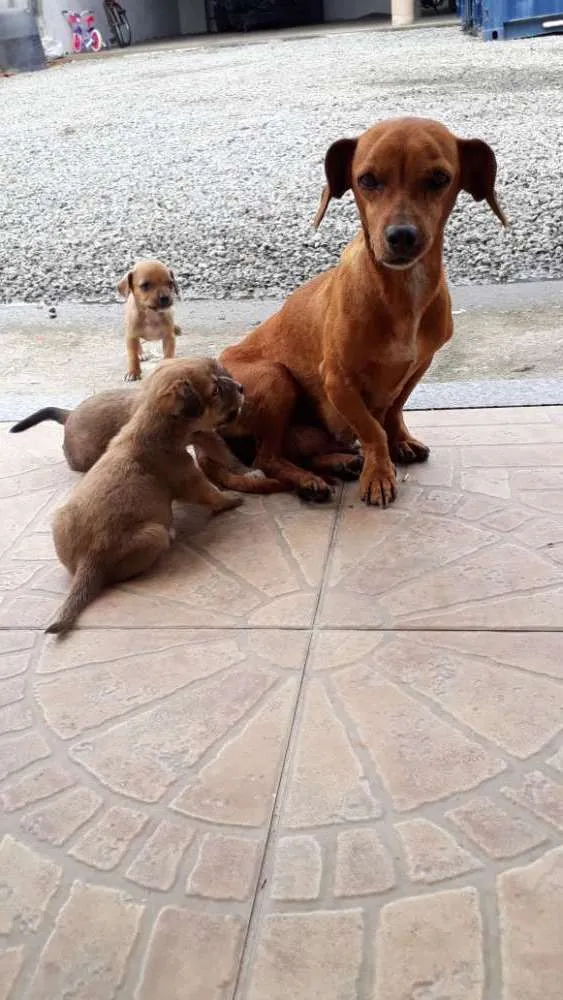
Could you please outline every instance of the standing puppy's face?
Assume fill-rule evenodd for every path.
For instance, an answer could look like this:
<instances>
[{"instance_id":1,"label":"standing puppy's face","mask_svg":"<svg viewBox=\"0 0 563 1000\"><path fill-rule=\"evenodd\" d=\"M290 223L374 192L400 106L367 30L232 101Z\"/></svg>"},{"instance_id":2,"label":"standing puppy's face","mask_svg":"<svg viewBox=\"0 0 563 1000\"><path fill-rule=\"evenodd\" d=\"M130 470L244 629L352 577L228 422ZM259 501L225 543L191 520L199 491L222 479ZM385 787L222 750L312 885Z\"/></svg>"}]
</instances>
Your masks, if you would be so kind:
<instances>
[{"instance_id":1,"label":"standing puppy's face","mask_svg":"<svg viewBox=\"0 0 563 1000\"><path fill-rule=\"evenodd\" d=\"M317 226L323 217L331 197L341 197L348 188L353 192L361 218L366 240L377 263L392 270L405 270L417 263L440 235L461 188L468 191L476 201L486 199L494 213L505 225L505 220L495 196L496 159L488 144L478 140L459 140L442 124L424 119L397 119L384 122L372 128L356 139L344 139L332 144L324 161L327 179L316 221Z\"/></svg>"},{"instance_id":2,"label":"standing puppy's face","mask_svg":"<svg viewBox=\"0 0 563 1000\"><path fill-rule=\"evenodd\" d=\"M173 272L159 261L141 261L121 279L117 287L121 295L125 297L132 294L140 308L149 309L159 312L171 308L175 296L179 296L179 290Z\"/></svg>"}]
</instances>

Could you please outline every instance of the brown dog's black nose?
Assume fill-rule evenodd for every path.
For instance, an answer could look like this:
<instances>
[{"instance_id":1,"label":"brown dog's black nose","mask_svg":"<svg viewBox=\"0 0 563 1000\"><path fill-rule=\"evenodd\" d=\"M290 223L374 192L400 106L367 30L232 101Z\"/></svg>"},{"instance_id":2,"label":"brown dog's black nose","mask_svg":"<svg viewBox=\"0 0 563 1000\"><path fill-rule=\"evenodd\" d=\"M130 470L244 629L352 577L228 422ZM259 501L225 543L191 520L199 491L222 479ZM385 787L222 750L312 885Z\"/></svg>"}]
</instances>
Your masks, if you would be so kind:
<instances>
[{"instance_id":1,"label":"brown dog's black nose","mask_svg":"<svg viewBox=\"0 0 563 1000\"><path fill-rule=\"evenodd\" d=\"M388 246L393 255L399 258L409 258L413 256L418 246L419 240L418 230L412 225L405 224L401 225L394 225L388 226L385 230L385 238Z\"/></svg>"},{"instance_id":2,"label":"brown dog's black nose","mask_svg":"<svg viewBox=\"0 0 563 1000\"><path fill-rule=\"evenodd\" d=\"M170 296L166 295L160 295L159 298L159 306L162 308L166 308L170 306L171 304L171 300Z\"/></svg>"}]
</instances>

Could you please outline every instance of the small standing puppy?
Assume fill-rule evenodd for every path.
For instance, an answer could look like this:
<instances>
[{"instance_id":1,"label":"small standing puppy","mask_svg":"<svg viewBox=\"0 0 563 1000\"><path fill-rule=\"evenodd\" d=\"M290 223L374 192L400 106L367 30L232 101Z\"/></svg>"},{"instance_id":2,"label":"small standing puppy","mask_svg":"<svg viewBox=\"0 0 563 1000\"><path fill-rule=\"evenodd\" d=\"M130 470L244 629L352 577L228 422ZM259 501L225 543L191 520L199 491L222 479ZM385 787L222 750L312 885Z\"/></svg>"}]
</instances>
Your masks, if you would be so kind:
<instances>
[{"instance_id":1,"label":"small standing puppy","mask_svg":"<svg viewBox=\"0 0 563 1000\"><path fill-rule=\"evenodd\" d=\"M54 542L58 558L73 575L71 590L56 619L45 631L52 633L68 632L81 611L108 585L129 579L148 570L170 546L172 535L172 501L177 500L204 505L214 514L238 506L243 501L238 495L218 491L207 479L185 449L196 433L210 431L238 416L243 400L242 388L212 359L177 359L162 362L148 379L132 417L110 443L107 451L76 486L68 501L55 515L53 527Z\"/></svg>"},{"instance_id":2,"label":"small standing puppy","mask_svg":"<svg viewBox=\"0 0 563 1000\"><path fill-rule=\"evenodd\" d=\"M141 341L161 341L164 359L172 359L175 354L175 339L181 332L174 322L172 305L175 297L179 297L179 290L173 271L157 260L139 261L120 281L117 287L120 294L126 298L125 313L126 332L125 337L127 357L127 371L124 377L126 381L135 381L141 379L141 361L147 360L142 351Z\"/></svg>"}]
</instances>

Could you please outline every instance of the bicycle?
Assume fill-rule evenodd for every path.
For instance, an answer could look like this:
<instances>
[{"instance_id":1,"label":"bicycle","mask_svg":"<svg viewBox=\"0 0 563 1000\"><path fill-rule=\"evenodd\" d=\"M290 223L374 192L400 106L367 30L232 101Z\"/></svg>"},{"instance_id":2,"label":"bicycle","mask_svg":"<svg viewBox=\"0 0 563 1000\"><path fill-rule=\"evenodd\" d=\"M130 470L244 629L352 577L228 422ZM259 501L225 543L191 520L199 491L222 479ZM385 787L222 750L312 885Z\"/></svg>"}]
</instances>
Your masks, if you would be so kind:
<instances>
[{"instance_id":1,"label":"bicycle","mask_svg":"<svg viewBox=\"0 0 563 1000\"><path fill-rule=\"evenodd\" d=\"M104 10L111 34L111 41L116 41L120 48L125 48L131 45L132 37L132 32L125 8L116 0L103 0L103 4Z\"/></svg>"},{"instance_id":2,"label":"bicycle","mask_svg":"<svg viewBox=\"0 0 563 1000\"><path fill-rule=\"evenodd\" d=\"M99 52L103 47L103 40L100 32L95 26L95 15L93 11L89 10L85 10L80 13L74 11L62 10L61 12L70 28L72 33L71 46L73 53L78 54L87 51Z\"/></svg>"}]
</instances>

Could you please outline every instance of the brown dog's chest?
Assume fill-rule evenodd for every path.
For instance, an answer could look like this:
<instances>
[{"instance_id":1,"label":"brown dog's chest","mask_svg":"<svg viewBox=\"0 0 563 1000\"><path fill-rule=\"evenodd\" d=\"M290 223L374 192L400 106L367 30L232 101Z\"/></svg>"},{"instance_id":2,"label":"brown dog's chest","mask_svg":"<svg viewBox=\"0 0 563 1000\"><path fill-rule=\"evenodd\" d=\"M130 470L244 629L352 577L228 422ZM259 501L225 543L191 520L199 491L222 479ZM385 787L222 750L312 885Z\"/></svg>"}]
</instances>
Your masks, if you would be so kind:
<instances>
[{"instance_id":1,"label":"brown dog's chest","mask_svg":"<svg viewBox=\"0 0 563 1000\"><path fill-rule=\"evenodd\" d=\"M418 356L414 361L393 365L367 364L360 376L360 384L361 394L370 412L374 414L388 409L397 399L408 380L413 376L420 364Z\"/></svg>"}]
</instances>

